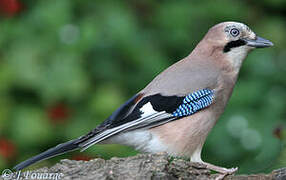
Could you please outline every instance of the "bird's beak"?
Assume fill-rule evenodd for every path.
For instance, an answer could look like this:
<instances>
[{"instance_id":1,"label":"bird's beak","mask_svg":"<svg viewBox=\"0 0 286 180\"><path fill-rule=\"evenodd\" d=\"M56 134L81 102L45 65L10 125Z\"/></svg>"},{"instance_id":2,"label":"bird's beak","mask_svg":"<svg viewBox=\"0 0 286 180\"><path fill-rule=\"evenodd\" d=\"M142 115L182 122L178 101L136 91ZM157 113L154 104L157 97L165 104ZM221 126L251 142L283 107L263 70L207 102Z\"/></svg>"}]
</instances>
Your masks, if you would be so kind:
<instances>
[{"instance_id":1,"label":"bird's beak","mask_svg":"<svg viewBox=\"0 0 286 180\"><path fill-rule=\"evenodd\" d=\"M262 38L258 36L257 35L255 39L249 39L247 38L243 39L246 43L246 45L251 47L260 48L270 47L274 45L272 42L266 39Z\"/></svg>"}]
</instances>

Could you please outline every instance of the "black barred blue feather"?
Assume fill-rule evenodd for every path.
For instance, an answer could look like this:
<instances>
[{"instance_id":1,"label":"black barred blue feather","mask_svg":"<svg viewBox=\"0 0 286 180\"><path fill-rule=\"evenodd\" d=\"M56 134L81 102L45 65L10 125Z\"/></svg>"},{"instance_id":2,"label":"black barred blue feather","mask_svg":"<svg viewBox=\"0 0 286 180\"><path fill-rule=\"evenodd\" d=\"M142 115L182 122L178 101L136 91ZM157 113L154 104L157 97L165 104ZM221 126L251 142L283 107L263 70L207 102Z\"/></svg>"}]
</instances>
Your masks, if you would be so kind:
<instances>
[{"instance_id":1,"label":"black barred blue feather","mask_svg":"<svg viewBox=\"0 0 286 180\"><path fill-rule=\"evenodd\" d=\"M176 117L188 116L193 114L198 111L207 107L213 102L214 95L214 91L212 90L206 89L202 89L204 90L200 90L188 95L184 98L182 104L171 114Z\"/></svg>"}]
</instances>

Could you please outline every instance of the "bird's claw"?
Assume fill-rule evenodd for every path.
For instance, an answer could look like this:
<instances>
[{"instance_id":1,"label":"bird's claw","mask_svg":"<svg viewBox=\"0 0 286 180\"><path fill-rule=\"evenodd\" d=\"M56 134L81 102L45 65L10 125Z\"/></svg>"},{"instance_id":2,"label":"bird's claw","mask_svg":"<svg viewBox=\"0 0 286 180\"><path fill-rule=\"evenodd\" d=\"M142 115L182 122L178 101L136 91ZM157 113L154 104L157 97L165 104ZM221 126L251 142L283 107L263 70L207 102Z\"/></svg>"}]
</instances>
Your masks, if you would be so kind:
<instances>
[{"instance_id":1,"label":"bird's claw","mask_svg":"<svg viewBox=\"0 0 286 180\"><path fill-rule=\"evenodd\" d=\"M238 171L238 167L234 167L236 168L231 168L229 169L229 173L227 174L231 174L229 175L236 173L234 172Z\"/></svg>"},{"instance_id":2,"label":"bird's claw","mask_svg":"<svg viewBox=\"0 0 286 180\"><path fill-rule=\"evenodd\" d=\"M238 169L238 167L234 167L236 168L232 168L228 169L224 168L224 172L220 172L223 174L219 174L215 179L216 180L223 180L225 176L234 174Z\"/></svg>"}]
</instances>

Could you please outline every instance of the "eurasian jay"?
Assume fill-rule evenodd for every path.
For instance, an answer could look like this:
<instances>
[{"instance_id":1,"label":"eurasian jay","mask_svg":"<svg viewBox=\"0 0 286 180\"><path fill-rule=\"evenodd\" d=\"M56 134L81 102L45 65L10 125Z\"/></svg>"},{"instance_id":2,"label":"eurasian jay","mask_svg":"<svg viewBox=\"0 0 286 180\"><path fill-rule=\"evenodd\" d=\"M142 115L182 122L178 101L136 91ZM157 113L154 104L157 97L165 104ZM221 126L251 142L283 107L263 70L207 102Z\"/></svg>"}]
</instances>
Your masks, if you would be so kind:
<instances>
[{"instance_id":1,"label":"eurasian jay","mask_svg":"<svg viewBox=\"0 0 286 180\"><path fill-rule=\"evenodd\" d=\"M189 157L191 161L205 164L207 168L223 174L231 174L238 170L235 168L228 169L210 164L201 160L201 151L208 134L219 118L224 111L226 105L231 95L239 73L240 68L248 53L255 48L261 48L273 46L273 43L256 35L249 27L244 24L236 22L223 22L212 27L205 36L188 56L174 64L161 73L156 77L142 90L135 95L119 108L101 124L87 134L78 138L56 146L17 165L13 169L20 170L34 163L60 154L79 149L84 150L97 143L105 144L108 143L116 143L131 146L143 152L157 153L158 152L167 152L169 155Z\"/></svg>"}]
</instances>

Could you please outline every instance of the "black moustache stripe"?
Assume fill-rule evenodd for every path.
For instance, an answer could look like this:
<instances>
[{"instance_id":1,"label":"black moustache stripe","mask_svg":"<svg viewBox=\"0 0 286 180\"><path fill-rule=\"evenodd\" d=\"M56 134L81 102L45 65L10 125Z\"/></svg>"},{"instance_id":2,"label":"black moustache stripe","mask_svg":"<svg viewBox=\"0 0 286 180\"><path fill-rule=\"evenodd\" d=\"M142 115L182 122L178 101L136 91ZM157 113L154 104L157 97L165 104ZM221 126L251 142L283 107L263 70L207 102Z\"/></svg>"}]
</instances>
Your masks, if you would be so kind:
<instances>
[{"instance_id":1,"label":"black moustache stripe","mask_svg":"<svg viewBox=\"0 0 286 180\"><path fill-rule=\"evenodd\" d=\"M225 45L223 51L224 53L229 52L232 48L239 47L247 44L246 43L244 40L238 39L240 40L232 41L231 41Z\"/></svg>"}]
</instances>

